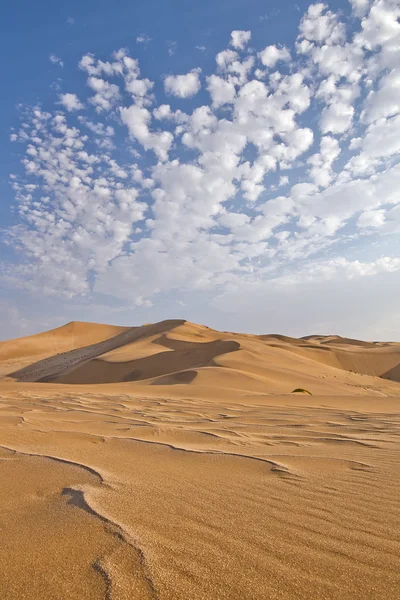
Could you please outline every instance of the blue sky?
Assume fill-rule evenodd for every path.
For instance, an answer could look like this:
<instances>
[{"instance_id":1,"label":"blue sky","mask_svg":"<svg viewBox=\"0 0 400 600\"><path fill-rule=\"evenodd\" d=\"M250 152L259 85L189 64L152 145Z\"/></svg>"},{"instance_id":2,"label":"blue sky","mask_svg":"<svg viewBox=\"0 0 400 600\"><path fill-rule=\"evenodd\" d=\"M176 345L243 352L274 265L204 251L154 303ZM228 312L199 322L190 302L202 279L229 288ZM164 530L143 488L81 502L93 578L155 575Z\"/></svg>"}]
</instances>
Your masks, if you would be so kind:
<instances>
[{"instance_id":1,"label":"blue sky","mask_svg":"<svg viewBox=\"0 0 400 600\"><path fill-rule=\"evenodd\" d=\"M24 335L76 319L129 325L179 316L222 329L292 334L335 333L373 339L400 338L400 313L396 297L400 291L400 163L400 9L396 0L355 0L325 4L305 2L218 1L197 3L153 1L132 3L72 2L61 8L49 2L10 4L1 24L4 90L0 103L3 119L0 170L0 338Z\"/></svg>"}]
</instances>

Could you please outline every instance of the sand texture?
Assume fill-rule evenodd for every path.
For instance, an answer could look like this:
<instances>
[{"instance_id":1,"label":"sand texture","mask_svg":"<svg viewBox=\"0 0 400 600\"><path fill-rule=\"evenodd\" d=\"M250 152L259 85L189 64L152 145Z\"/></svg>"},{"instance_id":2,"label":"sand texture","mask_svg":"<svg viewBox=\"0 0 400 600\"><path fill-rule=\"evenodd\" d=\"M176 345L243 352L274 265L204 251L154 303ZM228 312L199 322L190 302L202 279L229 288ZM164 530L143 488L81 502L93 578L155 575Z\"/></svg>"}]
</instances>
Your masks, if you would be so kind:
<instances>
[{"instance_id":1,"label":"sand texture","mask_svg":"<svg viewBox=\"0 0 400 600\"><path fill-rule=\"evenodd\" d=\"M220 332L179 319L131 328L77 322L37 335L0 343L0 600L343 600L399 600L400 593L400 343L363 342L332 335L298 339L277 335L250 335ZM297 387L312 393L291 393Z\"/></svg>"}]
</instances>

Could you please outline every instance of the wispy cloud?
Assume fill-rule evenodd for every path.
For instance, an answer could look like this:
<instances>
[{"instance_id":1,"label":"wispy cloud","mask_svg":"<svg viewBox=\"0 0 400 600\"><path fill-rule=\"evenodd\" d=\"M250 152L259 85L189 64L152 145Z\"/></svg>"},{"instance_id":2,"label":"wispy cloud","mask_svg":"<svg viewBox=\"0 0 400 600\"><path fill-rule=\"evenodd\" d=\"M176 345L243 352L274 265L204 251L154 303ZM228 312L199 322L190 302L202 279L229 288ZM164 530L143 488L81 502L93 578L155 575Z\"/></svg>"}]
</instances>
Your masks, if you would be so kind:
<instances>
[{"instance_id":1,"label":"wispy cloud","mask_svg":"<svg viewBox=\"0 0 400 600\"><path fill-rule=\"evenodd\" d=\"M177 42L175 41L168 41L167 44L168 49L168 53L171 57L172 56L176 53L177 47Z\"/></svg>"},{"instance_id":2,"label":"wispy cloud","mask_svg":"<svg viewBox=\"0 0 400 600\"><path fill-rule=\"evenodd\" d=\"M153 39L146 34L139 34L141 35L137 36L136 41L138 43L146 45Z\"/></svg>"},{"instance_id":3,"label":"wispy cloud","mask_svg":"<svg viewBox=\"0 0 400 600\"><path fill-rule=\"evenodd\" d=\"M50 62L61 67L64 67L64 62L59 57L54 54L51 54L49 58Z\"/></svg>"}]
</instances>

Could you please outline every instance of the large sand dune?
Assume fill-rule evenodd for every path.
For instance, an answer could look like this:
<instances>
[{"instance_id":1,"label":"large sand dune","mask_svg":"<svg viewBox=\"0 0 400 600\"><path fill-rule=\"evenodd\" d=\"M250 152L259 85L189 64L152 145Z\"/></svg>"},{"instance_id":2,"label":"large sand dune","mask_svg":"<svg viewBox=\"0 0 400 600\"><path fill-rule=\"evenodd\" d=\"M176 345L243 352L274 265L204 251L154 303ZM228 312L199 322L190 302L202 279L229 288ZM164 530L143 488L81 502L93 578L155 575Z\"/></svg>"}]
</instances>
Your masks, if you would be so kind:
<instances>
[{"instance_id":1,"label":"large sand dune","mask_svg":"<svg viewBox=\"0 0 400 600\"><path fill-rule=\"evenodd\" d=\"M180 373L189 370L197 375L201 371L203 385L209 376L213 377L216 372L204 371L205 367L229 368L239 379L242 374L245 388L249 385L266 392L290 392L292 384L296 386L310 385L320 392L331 393L333 384L338 392L346 393L349 386L367 382L358 374L399 381L400 344L369 343L332 336L311 336L303 340L275 335L254 336L216 331L181 320L171 320L132 328L115 328L104 325L72 323L47 333L2 343L0 347L0 358L6 359L8 369L3 371L18 381L36 381L75 384L93 384L141 381L157 383L157 377L169 375L172 383ZM380 385L380 382L367 381L369 385ZM20 362L25 366L16 369ZM63 352L54 352L57 347Z\"/></svg>"},{"instance_id":2,"label":"large sand dune","mask_svg":"<svg viewBox=\"0 0 400 600\"><path fill-rule=\"evenodd\" d=\"M181 320L171 320L139 327L117 327L88 323L72 323L45 333L0 343L0 531L0 598L6 600L39 599L186 600L399 599L400 593L400 344L352 340L333 335L297 339L279 335L251 335L221 332ZM291 393L295 388L305 388L313 394Z\"/></svg>"}]
</instances>

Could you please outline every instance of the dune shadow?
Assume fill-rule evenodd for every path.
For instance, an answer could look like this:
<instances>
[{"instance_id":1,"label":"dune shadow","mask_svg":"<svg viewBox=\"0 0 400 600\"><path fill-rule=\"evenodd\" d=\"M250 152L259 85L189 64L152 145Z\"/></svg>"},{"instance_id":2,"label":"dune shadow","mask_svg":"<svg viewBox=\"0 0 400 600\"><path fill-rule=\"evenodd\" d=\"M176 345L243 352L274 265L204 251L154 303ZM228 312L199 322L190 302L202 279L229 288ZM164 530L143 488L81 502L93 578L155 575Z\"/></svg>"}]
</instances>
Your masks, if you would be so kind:
<instances>
[{"instance_id":1,"label":"dune shadow","mask_svg":"<svg viewBox=\"0 0 400 600\"><path fill-rule=\"evenodd\" d=\"M193 349L200 348L205 345L211 343L208 341L202 342L181 340L172 338L169 338L166 332L157 339L153 340L154 344L160 345L171 350L189 350Z\"/></svg>"},{"instance_id":2,"label":"dune shadow","mask_svg":"<svg viewBox=\"0 0 400 600\"><path fill-rule=\"evenodd\" d=\"M152 382L152 385L171 385L188 384L192 383L199 373L195 370L185 370L187 371L182 371L168 375L159 377Z\"/></svg>"},{"instance_id":3,"label":"dune shadow","mask_svg":"<svg viewBox=\"0 0 400 600\"><path fill-rule=\"evenodd\" d=\"M389 370L381 375L381 378L397 382L400 382L400 364L398 364L398 365Z\"/></svg>"},{"instance_id":4,"label":"dune shadow","mask_svg":"<svg viewBox=\"0 0 400 600\"><path fill-rule=\"evenodd\" d=\"M240 348L240 344L235 341L216 340L211 342L199 344L194 348L189 349L171 350L132 360L115 362L98 358L88 361L66 372L56 376L49 376L39 380L44 383L48 382L69 384L112 383L147 380L165 376L170 376L169 384L174 382L172 375L183 383L186 377L189 383L196 375L177 374L184 371L189 371L206 366L216 366L214 360L217 356L235 351Z\"/></svg>"}]
</instances>

